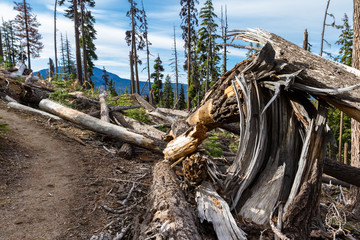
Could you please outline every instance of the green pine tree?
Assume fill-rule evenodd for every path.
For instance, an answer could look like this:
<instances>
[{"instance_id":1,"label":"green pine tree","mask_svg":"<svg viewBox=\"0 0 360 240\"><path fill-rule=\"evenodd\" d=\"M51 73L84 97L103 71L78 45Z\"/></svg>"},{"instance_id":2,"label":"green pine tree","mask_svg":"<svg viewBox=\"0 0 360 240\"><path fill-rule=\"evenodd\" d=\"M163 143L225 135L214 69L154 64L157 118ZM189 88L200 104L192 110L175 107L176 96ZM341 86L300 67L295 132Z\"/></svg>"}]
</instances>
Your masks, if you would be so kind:
<instances>
[{"instance_id":1,"label":"green pine tree","mask_svg":"<svg viewBox=\"0 0 360 240\"><path fill-rule=\"evenodd\" d=\"M14 25L13 21L9 20L10 21L3 21L0 29L2 32L3 42L2 40L3 48L4 60L6 67L10 67L15 66L16 62L18 59L17 58L20 54L20 50L18 40L19 42L19 38L15 35L15 31L13 25ZM23 59L26 60L26 55L23 55Z\"/></svg>"},{"instance_id":2,"label":"green pine tree","mask_svg":"<svg viewBox=\"0 0 360 240\"><path fill-rule=\"evenodd\" d=\"M180 90L179 101L178 103L179 109L184 109L186 108L186 104L184 90L184 86L183 84L179 84L181 85Z\"/></svg>"},{"instance_id":3,"label":"green pine tree","mask_svg":"<svg viewBox=\"0 0 360 240\"><path fill-rule=\"evenodd\" d=\"M341 30L341 35L340 33L339 38L335 43L340 46L339 55L333 59L349 66L352 66L352 58L353 36L353 28L349 25L349 21L348 16L344 13L343 25L338 26L337 24L335 27ZM329 110L328 115L328 124L332 131L338 142L340 137L340 132L341 110L333 108ZM342 143L351 143L351 119L348 115L344 113L343 122L343 134L341 138ZM331 156L336 156L338 153L338 147L330 146L330 152ZM342 156L350 153L344 153L342 149Z\"/></svg>"},{"instance_id":4,"label":"green pine tree","mask_svg":"<svg viewBox=\"0 0 360 240\"><path fill-rule=\"evenodd\" d=\"M108 75L106 70L104 66L103 68L103 72L102 70L103 74L102 77L101 77L104 82L103 84L106 92L109 86L109 75Z\"/></svg>"},{"instance_id":5,"label":"green pine tree","mask_svg":"<svg viewBox=\"0 0 360 240\"><path fill-rule=\"evenodd\" d=\"M192 48L192 43L194 40L195 35L196 37L196 32L195 28L198 24L197 15L197 10L195 5L199 3L198 0L180 0L180 4L182 7L180 13L180 18L182 19L181 28L183 31L182 37L185 43L185 52L186 60L183 68L187 71L187 83L190 87L191 81L192 59L191 54ZM191 101L189 91L187 97L187 109L190 110L191 106ZM188 87L188 91L190 90Z\"/></svg>"},{"instance_id":6,"label":"green pine tree","mask_svg":"<svg viewBox=\"0 0 360 240\"><path fill-rule=\"evenodd\" d=\"M115 87L115 83L111 77L110 79L108 88L111 96L116 97L114 96L118 96L118 92L117 94Z\"/></svg>"},{"instance_id":7,"label":"green pine tree","mask_svg":"<svg viewBox=\"0 0 360 240\"><path fill-rule=\"evenodd\" d=\"M221 37L216 33L218 26L214 20L218 18L214 11L212 0L207 0L202 8L201 8L199 16L201 20L200 28L198 31L197 50L199 65L199 71L201 71L204 92L206 92L217 80L220 74L220 68L218 65L220 61L220 53L221 45L217 45L216 41ZM203 96L198 96L201 98Z\"/></svg>"},{"instance_id":8,"label":"green pine tree","mask_svg":"<svg viewBox=\"0 0 360 240\"><path fill-rule=\"evenodd\" d=\"M174 94L173 89L171 85L171 79L169 75L167 75L165 79L164 87L163 90L162 99L163 107L168 108L172 108L174 103Z\"/></svg>"},{"instance_id":9,"label":"green pine tree","mask_svg":"<svg viewBox=\"0 0 360 240\"><path fill-rule=\"evenodd\" d=\"M335 27L342 30L338 40L334 43L340 46L339 55L333 60L338 61L339 61L344 64L350 66L352 65L352 56L353 36L353 30L351 26L349 24L349 20L347 14L344 14L343 23L343 25L337 26Z\"/></svg>"},{"instance_id":10,"label":"green pine tree","mask_svg":"<svg viewBox=\"0 0 360 240\"><path fill-rule=\"evenodd\" d=\"M160 58L158 54L158 56L155 60L154 68L154 72L151 74L151 78L154 79L152 87L152 91L154 96L154 103L159 105L161 98L162 80L164 75L161 72L165 71Z\"/></svg>"}]
</instances>

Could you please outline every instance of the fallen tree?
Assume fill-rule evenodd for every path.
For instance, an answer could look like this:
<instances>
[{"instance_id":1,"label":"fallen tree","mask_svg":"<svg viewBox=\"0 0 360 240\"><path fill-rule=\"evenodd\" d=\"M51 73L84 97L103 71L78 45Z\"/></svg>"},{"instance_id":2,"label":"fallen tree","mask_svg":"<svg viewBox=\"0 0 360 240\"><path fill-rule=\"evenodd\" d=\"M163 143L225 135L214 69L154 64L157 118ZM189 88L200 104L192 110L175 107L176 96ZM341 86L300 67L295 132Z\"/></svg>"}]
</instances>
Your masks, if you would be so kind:
<instances>
[{"instance_id":1,"label":"fallen tree","mask_svg":"<svg viewBox=\"0 0 360 240\"><path fill-rule=\"evenodd\" d=\"M158 239L191 239L198 240L202 239L197 229L194 213L185 199L184 195L180 189L179 184L173 171L170 170L169 162L165 161L161 161L155 165L153 169L153 181L150 194L150 208L146 217L141 226L141 234L140 239L147 239L151 238Z\"/></svg>"},{"instance_id":2,"label":"fallen tree","mask_svg":"<svg viewBox=\"0 0 360 240\"><path fill-rule=\"evenodd\" d=\"M125 128L103 121L90 116L86 114L62 105L47 99L43 99L39 104L40 108L46 111L59 116L72 122L78 124L96 132L102 133L107 135L121 139L122 141L131 143L150 150L157 152L161 152L164 146L163 142L159 140L149 138L139 134L132 132Z\"/></svg>"}]
</instances>

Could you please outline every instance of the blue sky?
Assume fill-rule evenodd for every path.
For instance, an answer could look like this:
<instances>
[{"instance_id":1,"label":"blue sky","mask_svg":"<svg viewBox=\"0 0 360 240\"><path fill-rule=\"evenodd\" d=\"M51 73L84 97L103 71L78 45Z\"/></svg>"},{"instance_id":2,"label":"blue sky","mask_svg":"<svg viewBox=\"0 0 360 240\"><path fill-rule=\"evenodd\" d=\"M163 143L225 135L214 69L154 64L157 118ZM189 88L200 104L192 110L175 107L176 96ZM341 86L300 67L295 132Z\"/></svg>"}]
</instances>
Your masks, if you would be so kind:
<instances>
[{"instance_id":1,"label":"blue sky","mask_svg":"<svg viewBox=\"0 0 360 240\"><path fill-rule=\"evenodd\" d=\"M313 53L319 53L321 37L322 25L327 0L304 0L300 1L288 0L249 0L245 1L237 0L213 0L216 14L220 17L221 7L227 4L229 29L261 28L279 35L288 40L300 46L302 45L304 28L307 28L309 33L309 41L312 45ZM125 31L131 28L126 13L130 6L127 0L96 0L96 7L92 10L96 20L95 29L97 30L96 51L99 58L94 64L100 68L104 66L109 71L118 75L123 78L129 78L129 48L125 41ZM176 35L180 66L184 63L184 50L181 35L179 12L181 7L180 0L143 0L145 9L147 13L149 26L149 39L152 44L150 48L151 53L150 64L151 72L155 57L159 54L165 68L165 74L173 75L170 63L172 58L173 38L173 27L176 26ZM47 67L48 57L54 58L53 21L53 13L54 1L28 0L41 25L39 31L43 37L44 48L40 58L32 59L32 68L36 71ZM345 12L352 20L352 13L353 1L331 0L328 12L335 15L336 23L340 25ZM58 34L58 43L60 38L60 33L67 34L74 49L73 22L63 16L64 8L58 8L58 20L57 24ZM339 30L327 26L325 35L325 39L334 45L330 48L325 45L324 50L337 55L338 47L334 44L340 34ZM13 1L7 0L0 0L0 16L5 20L14 19L17 12L13 10ZM246 50L229 48L228 69L245 58ZM148 71L144 70L140 73L140 80L146 81ZM146 64L146 56L144 51L140 56L144 63L139 69L143 69ZM179 81L186 83L186 73L180 68L182 75ZM198 11L203 5L205 0L199 0ZM140 0L135 1L141 4Z\"/></svg>"}]
</instances>

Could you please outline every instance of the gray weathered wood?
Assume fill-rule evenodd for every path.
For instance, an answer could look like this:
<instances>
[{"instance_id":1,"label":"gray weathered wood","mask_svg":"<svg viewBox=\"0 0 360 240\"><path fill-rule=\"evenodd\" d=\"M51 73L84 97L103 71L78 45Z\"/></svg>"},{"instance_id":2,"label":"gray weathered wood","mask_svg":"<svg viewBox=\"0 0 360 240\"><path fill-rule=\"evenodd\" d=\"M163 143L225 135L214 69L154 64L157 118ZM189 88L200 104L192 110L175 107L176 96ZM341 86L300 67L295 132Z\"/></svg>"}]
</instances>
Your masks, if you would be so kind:
<instances>
[{"instance_id":1,"label":"gray weathered wood","mask_svg":"<svg viewBox=\"0 0 360 240\"><path fill-rule=\"evenodd\" d=\"M308 86L307 91L312 87L319 89L330 89L334 90L348 87L356 85L356 89L345 93L340 93L335 96L322 96L322 98L339 108L352 117L360 121L360 109L356 104L360 99L359 79L360 75L360 71L337 62L326 59L307 51L275 34L266 31L261 29L241 31L241 30L233 31L232 36L237 39L243 39L249 41L259 42L262 44L271 43L276 53L275 59L277 58L288 63L287 71L295 72L301 70L297 79L296 82ZM318 95L314 91L313 95Z\"/></svg>"},{"instance_id":2,"label":"gray weathered wood","mask_svg":"<svg viewBox=\"0 0 360 240\"><path fill-rule=\"evenodd\" d=\"M134 93L133 96L135 96L136 99L139 103L141 105L148 111L154 111L155 109L155 107L153 106L141 97L138 93Z\"/></svg>"},{"instance_id":3,"label":"gray weathered wood","mask_svg":"<svg viewBox=\"0 0 360 240\"><path fill-rule=\"evenodd\" d=\"M19 110L28 112L34 114L40 115L44 117L51 118L51 119L59 121L62 120L61 118L55 115L47 113L48 112L41 111L37 109L33 108L20 104L16 102L9 102L7 106L11 108L17 109Z\"/></svg>"},{"instance_id":4,"label":"gray weathered wood","mask_svg":"<svg viewBox=\"0 0 360 240\"><path fill-rule=\"evenodd\" d=\"M198 208L198 214L201 221L205 220L212 223L215 231L219 240L238 240L247 239L245 233L238 227L236 222L231 213L228 205L224 199L220 197L212 185L208 182L203 182L201 186L196 189L196 200Z\"/></svg>"},{"instance_id":5,"label":"gray weathered wood","mask_svg":"<svg viewBox=\"0 0 360 240\"><path fill-rule=\"evenodd\" d=\"M109 111L109 109L107 105L106 100L107 95L106 92L104 92L99 95L99 100L101 109L100 114L101 120L105 121L106 122L110 122Z\"/></svg>"}]
</instances>

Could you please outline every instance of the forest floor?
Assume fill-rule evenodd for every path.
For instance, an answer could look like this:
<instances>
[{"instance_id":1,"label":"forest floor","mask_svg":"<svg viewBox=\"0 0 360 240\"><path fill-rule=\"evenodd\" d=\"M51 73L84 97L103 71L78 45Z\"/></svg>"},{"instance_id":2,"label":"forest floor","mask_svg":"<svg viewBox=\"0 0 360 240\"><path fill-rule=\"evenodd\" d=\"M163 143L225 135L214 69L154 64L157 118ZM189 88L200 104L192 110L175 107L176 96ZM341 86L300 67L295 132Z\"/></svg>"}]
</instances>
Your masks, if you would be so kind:
<instances>
[{"instance_id":1,"label":"forest floor","mask_svg":"<svg viewBox=\"0 0 360 240\"><path fill-rule=\"evenodd\" d=\"M0 102L0 114L3 118L0 122L8 123L9 131L3 133L0 142L0 240L35 239L88 239L103 232L114 233L124 230L126 234L124 239L132 239L138 230L135 223L141 223L141 217L146 211L145 205L147 193L151 182L151 172L153 161L159 157L142 149L137 149L137 155L131 160L127 160L117 157L112 151L118 143L113 140L64 122L54 122L47 119L7 108L5 103ZM115 214L109 213L109 209L123 209L123 214Z\"/></svg>"}]
</instances>

